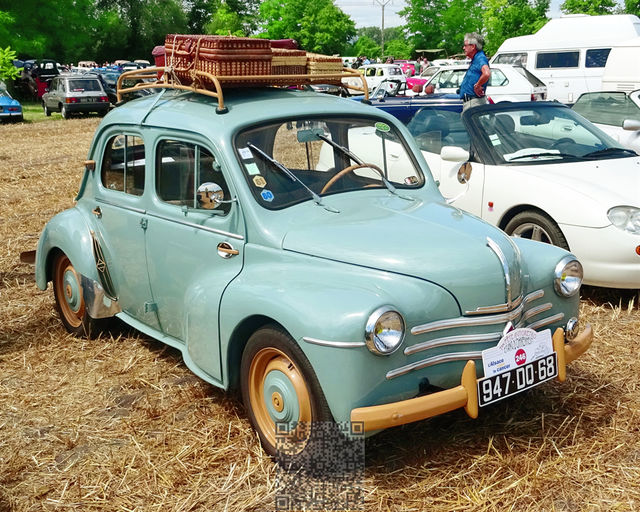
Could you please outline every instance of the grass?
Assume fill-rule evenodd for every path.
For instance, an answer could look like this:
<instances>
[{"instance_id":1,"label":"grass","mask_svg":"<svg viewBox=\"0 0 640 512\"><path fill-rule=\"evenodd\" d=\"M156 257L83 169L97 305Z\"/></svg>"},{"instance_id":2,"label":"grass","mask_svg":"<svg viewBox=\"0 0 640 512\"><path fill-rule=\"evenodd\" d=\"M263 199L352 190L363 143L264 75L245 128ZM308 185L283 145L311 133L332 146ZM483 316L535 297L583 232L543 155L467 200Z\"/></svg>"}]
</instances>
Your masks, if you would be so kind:
<instances>
[{"instance_id":1,"label":"grass","mask_svg":"<svg viewBox=\"0 0 640 512\"><path fill-rule=\"evenodd\" d=\"M178 352L137 333L121 329L93 340L74 338L65 332L56 314L51 288L42 292L34 285L34 267L19 262L19 252L35 249L42 227L54 214L72 206L93 132L101 119L96 117L65 120L53 118L45 122L0 125L0 286L0 511L134 511L138 512L233 511L274 511L277 470L263 452L238 399L199 380L186 368ZM365 511L476 511L559 512L640 510L640 373L637 366L640 347L640 315L633 292L584 288L580 314L594 326L595 340L589 352L568 367L566 383L551 382L488 408L474 421L460 411L380 433L366 442Z\"/></svg>"}]
</instances>

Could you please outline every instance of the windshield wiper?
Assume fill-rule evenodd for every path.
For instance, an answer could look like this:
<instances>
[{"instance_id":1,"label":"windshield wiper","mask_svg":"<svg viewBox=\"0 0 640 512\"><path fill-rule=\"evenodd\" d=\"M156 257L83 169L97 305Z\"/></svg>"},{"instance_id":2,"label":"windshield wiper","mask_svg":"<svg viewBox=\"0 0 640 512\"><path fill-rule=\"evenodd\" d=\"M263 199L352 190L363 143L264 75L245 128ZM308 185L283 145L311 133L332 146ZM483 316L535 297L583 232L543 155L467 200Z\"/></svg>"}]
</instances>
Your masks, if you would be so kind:
<instances>
[{"instance_id":1,"label":"windshield wiper","mask_svg":"<svg viewBox=\"0 0 640 512\"><path fill-rule=\"evenodd\" d=\"M583 158L597 158L601 156L610 155L608 154L625 153L630 155L628 156L638 156L636 152L632 150L626 148L614 147L610 147L591 152L584 155L583 154Z\"/></svg>"},{"instance_id":2,"label":"windshield wiper","mask_svg":"<svg viewBox=\"0 0 640 512\"><path fill-rule=\"evenodd\" d=\"M539 157L546 157L550 156L562 158L580 159L584 158L576 155L564 153L556 152L544 152L540 153L533 153L524 155L520 155L512 158L505 159L506 163L522 159L529 158L535 159Z\"/></svg>"},{"instance_id":3,"label":"windshield wiper","mask_svg":"<svg viewBox=\"0 0 640 512\"><path fill-rule=\"evenodd\" d=\"M285 166L270 156L261 149L248 141L247 146L259 156L271 164L274 168L279 170L285 174L291 181L299 183L305 189L309 192L315 203L321 206L332 213L340 213L339 210L330 207L324 204L320 196L312 190L303 182L290 170Z\"/></svg>"},{"instance_id":4,"label":"windshield wiper","mask_svg":"<svg viewBox=\"0 0 640 512\"><path fill-rule=\"evenodd\" d=\"M366 163L351 151L343 146L339 144L322 134L317 134L317 137L340 151L352 160L359 165L366 165ZM380 174L381 180L385 186L392 194L396 195L401 198L407 200L414 201L415 199L411 197L402 195L398 193L396 189L386 178L383 174Z\"/></svg>"}]
</instances>

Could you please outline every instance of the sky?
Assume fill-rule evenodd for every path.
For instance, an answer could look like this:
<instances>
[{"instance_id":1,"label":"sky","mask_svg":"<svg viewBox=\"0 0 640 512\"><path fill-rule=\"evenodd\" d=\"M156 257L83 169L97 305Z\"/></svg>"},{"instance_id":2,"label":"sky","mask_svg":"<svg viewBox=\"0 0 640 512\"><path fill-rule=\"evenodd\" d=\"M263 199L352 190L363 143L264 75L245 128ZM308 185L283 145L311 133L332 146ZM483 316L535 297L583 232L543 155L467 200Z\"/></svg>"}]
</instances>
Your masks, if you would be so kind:
<instances>
[{"instance_id":1,"label":"sky","mask_svg":"<svg viewBox=\"0 0 640 512\"><path fill-rule=\"evenodd\" d=\"M375 26L381 26L382 18L382 4L385 4L384 11L384 24L385 28L404 25L404 20L396 14L406 6L405 0L335 0L336 5L352 18L356 24L356 28ZM563 0L551 0L549 17L556 17L560 16L559 6Z\"/></svg>"}]
</instances>

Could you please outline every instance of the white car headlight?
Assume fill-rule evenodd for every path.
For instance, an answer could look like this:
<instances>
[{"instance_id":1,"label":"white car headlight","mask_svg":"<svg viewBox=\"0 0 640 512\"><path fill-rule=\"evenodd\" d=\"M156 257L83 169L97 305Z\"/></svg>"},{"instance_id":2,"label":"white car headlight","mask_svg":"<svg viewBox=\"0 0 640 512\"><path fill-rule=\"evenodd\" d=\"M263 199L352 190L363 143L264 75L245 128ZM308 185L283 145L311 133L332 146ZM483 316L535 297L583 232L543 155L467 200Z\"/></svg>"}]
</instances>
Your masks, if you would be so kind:
<instances>
[{"instance_id":1,"label":"white car headlight","mask_svg":"<svg viewBox=\"0 0 640 512\"><path fill-rule=\"evenodd\" d=\"M566 256L557 264L554 273L554 289L559 296L570 297L579 292L583 278L583 268L579 261L572 256Z\"/></svg>"},{"instance_id":2,"label":"white car headlight","mask_svg":"<svg viewBox=\"0 0 640 512\"><path fill-rule=\"evenodd\" d=\"M607 215L612 224L618 228L633 234L640 234L640 209L635 207L627 206L617 206L612 208L608 211Z\"/></svg>"},{"instance_id":3,"label":"white car headlight","mask_svg":"<svg viewBox=\"0 0 640 512\"><path fill-rule=\"evenodd\" d=\"M384 306L379 308L371 314L367 321L365 329L365 338L368 349L373 353L377 355L389 355L398 349L402 342L404 335L405 327L405 323L402 315L389 306Z\"/></svg>"}]
</instances>

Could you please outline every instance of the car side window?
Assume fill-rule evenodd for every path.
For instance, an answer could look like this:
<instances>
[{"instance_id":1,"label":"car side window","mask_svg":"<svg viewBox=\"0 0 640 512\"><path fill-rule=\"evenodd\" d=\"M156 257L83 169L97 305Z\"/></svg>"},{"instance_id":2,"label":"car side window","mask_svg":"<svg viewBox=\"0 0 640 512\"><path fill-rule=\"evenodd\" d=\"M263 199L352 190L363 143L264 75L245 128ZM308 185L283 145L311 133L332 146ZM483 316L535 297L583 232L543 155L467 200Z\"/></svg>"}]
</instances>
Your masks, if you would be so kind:
<instances>
[{"instance_id":1,"label":"car side window","mask_svg":"<svg viewBox=\"0 0 640 512\"><path fill-rule=\"evenodd\" d=\"M498 86L506 86L509 82L506 76L501 71L497 69L492 69L491 74L488 85L493 87Z\"/></svg>"},{"instance_id":2,"label":"car side window","mask_svg":"<svg viewBox=\"0 0 640 512\"><path fill-rule=\"evenodd\" d=\"M101 177L102 183L106 188L138 196L142 195L144 188L145 164L145 149L143 140L137 136L120 134L109 139L104 153L101 171Z\"/></svg>"},{"instance_id":3,"label":"car side window","mask_svg":"<svg viewBox=\"0 0 640 512\"><path fill-rule=\"evenodd\" d=\"M177 140L163 140L158 145L156 155L156 192L159 198L166 203L198 209L213 210L226 214L230 211L231 203L222 203L218 201L228 201L230 197L229 190L218 163L212 153L202 146Z\"/></svg>"}]
</instances>

